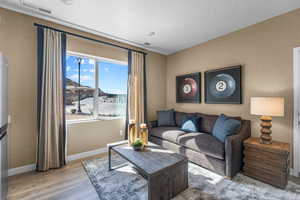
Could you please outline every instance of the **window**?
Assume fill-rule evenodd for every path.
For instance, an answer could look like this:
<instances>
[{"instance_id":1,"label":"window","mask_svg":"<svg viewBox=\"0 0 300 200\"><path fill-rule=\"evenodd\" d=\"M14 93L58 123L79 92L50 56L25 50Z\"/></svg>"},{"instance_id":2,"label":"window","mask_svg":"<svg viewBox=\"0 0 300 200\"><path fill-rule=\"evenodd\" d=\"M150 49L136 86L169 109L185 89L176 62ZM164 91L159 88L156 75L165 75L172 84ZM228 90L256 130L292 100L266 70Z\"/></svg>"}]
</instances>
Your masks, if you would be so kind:
<instances>
[{"instance_id":1,"label":"window","mask_svg":"<svg viewBox=\"0 0 300 200\"><path fill-rule=\"evenodd\" d=\"M126 113L127 94L127 90L128 68L127 63L93 56L89 56L70 52L67 56L66 77L66 120L87 119L113 119L125 117Z\"/></svg>"}]
</instances>

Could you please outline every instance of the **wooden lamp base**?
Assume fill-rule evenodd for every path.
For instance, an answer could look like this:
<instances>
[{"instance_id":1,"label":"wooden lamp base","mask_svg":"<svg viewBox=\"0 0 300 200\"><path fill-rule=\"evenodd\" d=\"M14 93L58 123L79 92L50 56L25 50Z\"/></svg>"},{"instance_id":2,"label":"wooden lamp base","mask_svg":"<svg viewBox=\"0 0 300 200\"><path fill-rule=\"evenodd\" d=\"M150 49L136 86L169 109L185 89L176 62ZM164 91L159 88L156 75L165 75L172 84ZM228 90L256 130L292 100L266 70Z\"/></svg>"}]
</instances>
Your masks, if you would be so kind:
<instances>
[{"instance_id":1,"label":"wooden lamp base","mask_svg":"<svg viewBox=\"0 0 300 200\"><path fill-rule=\"evenodd\" d=\"M271 132L272 122L272 117L268 116L263 116L260 118L261 122L260 127L261 125L261 130L260 143L265 144L272 144L272 139L271 135L272 131Z\"/></svg>"}]
</instances>

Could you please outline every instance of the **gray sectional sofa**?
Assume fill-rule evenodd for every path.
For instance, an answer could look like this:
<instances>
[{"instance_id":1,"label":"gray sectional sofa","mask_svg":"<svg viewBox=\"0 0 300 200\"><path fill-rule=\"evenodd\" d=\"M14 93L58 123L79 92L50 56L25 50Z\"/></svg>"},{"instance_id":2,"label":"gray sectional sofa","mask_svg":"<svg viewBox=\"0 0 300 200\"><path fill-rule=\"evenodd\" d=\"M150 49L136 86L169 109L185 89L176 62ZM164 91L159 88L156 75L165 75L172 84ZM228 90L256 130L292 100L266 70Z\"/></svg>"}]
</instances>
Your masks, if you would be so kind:
<instances>
[{"instance_id":1,"label":"gray sectional sofa","mask_svg":"<svg viewBox=\"0 0 300 200\"><path fill-rule=\"evenodd\" d=\"M239 117L231 117L241 121L241 128L239 132L226 138L225 143L223 143L218 140L211 134L214 124L218 117L217 115L211 115L199 113L187 113L175 111L175 118L176 126L157 126L157 121L151 122L149 132L149 140L154 143L162 146L173 151L187 156L190 161L219 174L225 176L232 178L238 172L241 170L243 162L243 141L251 136L251 128L249 120L243 120ZM182 121L184 116L197 116L201 118L200 123L200 131L196 133L186 133L180 129Z\"/></svg>"}]
</instances>

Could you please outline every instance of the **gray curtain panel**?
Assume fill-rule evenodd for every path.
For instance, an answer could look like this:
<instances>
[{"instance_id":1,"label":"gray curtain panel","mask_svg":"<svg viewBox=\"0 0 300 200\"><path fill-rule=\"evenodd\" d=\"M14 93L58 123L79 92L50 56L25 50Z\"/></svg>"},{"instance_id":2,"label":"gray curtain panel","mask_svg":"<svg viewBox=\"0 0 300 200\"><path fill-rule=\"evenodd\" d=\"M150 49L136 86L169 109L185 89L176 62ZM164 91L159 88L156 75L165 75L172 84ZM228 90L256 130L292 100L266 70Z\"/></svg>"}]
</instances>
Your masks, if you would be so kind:
<instances>
[{"instance_id":1,"label":"gray curtain panel","mask_svg":"<svg viewBox=\"0 0 300 200\"><path fill-rule=\"evenodd\" d=\"M65 76L66 42L66 37L63 33L40 27L38 29L38 141L37 164L37 171L46 171L50 169L62 167L65 163L65 147L66 129L65 124L64 101Z\"/></svg>"}]
</instances>

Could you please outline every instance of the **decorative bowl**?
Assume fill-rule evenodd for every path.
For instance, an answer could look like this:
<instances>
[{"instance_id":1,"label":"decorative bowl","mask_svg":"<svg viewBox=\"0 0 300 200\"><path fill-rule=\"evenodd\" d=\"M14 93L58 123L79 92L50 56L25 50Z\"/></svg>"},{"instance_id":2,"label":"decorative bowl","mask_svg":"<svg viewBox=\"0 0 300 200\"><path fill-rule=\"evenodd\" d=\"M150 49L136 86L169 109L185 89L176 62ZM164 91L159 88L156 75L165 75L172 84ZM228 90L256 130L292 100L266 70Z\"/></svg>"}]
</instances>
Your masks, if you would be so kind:
<instances>
[{"instance_id":1,"label":"decorative bowl","mask_svg":"<svg viewBox=\"0 0 300 200\"><path fill-rule=\"evenodd\" d=\"M132 146L135 151L141 151L142 150L142 146Z\"/></svg>"}]
</instances>

